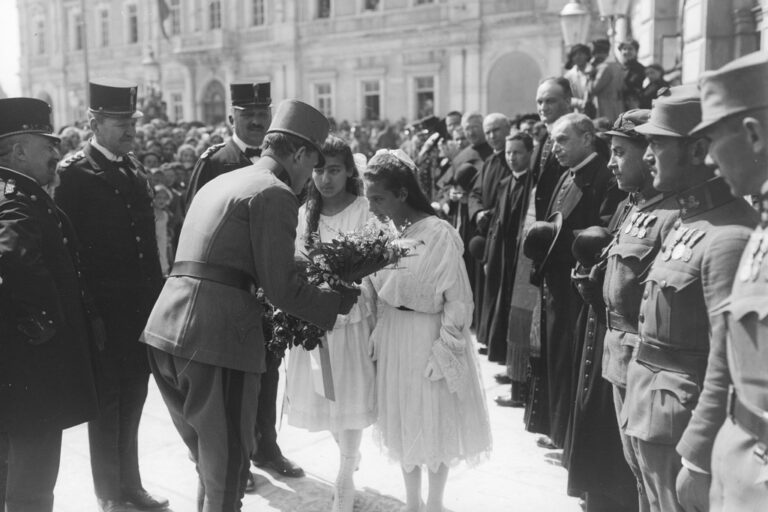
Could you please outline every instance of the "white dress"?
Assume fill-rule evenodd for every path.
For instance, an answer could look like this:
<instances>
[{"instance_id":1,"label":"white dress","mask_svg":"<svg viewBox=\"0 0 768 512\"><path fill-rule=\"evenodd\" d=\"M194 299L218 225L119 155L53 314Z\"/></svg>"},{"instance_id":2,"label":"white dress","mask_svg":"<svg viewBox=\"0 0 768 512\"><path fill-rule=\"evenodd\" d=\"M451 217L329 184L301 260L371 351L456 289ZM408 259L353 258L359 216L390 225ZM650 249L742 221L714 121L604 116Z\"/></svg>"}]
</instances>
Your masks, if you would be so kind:
<instances>
[{"instance_id":1,"label":"white dress","mask_svg":"<svg viewBox=\"0 0 768 512\"><path fill-rule=\"evenodd\" d=\"M288 358L286 388L288 407L287 421L291 425L313 431L329 430L335 432L347 429L362 429L372 424L376 417L375 394L375 371L373 362L369 354L369 337L373 316L365 297L360 298L348 315L339 315L332 331L328 332L324 340L329 350L335 397L335 401L327 400L316 386L317 374L320 370L317 350L309 352L300 347L291 348ZM332 216L321 215L318 227L321 241L331 241L337 233L358 230L365 226L370 217L367 198L360 196L340 213ZM298 255L304 251L306 223L306 209L303 205L299 211L296 246Z\"/></svg>"},{"instance_id":2,"label":"white dress","mask_svg":"<svg viewBox=\"0 0 768 512\"><path fill-rule=\"evenodd\" d=\"M442 464L451 465L463 460L475 462L487 455L491 448L491 434L484 392L481 383L479 365L469 331L473 307L473 299L462 256L463 244L457 231L443 220L430 216L409 226L404 234L404 239L424 242L413 249L413 255L402 259L396 268L382 270L368 279L376 294L376 324L371 339L377 360L377 389L379 415L375 428L376 437L390 458L399 462L408 470L424 464L433 472ZM434 381L426 376L428 365L437 367L442 377Z\"/></svg>"}]
</instances>

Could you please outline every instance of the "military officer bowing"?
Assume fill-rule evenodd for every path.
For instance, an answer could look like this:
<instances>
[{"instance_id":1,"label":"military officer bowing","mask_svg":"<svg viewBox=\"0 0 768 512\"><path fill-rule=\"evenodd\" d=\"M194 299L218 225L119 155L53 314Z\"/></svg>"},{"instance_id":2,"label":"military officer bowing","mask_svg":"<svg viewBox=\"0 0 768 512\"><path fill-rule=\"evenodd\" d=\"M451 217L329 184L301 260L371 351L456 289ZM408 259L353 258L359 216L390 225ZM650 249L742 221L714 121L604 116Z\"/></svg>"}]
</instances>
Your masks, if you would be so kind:
<instances>
[{"instance_id":1,"label":"military officer bowing","mask_svg":"<svg viewBox=\"0 0 768 512\"><path fill-rule=\"evenodd\" d=\"M768 57L763 53L752 53L702 77L701 88L703 120L693 131L710 139L709 152L734 195L760 195L761 225L753 232L742 255L730 297L711 313L727 324L728 338L713 338L704 389L693 416L678 446L680 454L688 458L689 447L703 439L709 444L712 440L710 511L743 510L768 510L768 372L768 321L765 316L768 309L768 144L768 91L764 86L768 79ZM684 468L678 481L689 478ZM724 407L730 385L729 407Z\"/></svg>"},{"instance_id":2,"label":"military officer bowing","mask_svg":"<svg viewBox=\"0 0 768 512\"><path fill-rule=\"evenodd\" d=\"M54 489L59 469L63 429L91 420L99 415L92 355L94 349L77 265L76 240L71 224L43 188L54 181L59 157L59 138L52 135L49 105L41 100L29 98L0 99L0 313L0 326L2 353L0 360L0 436L9 448L7 478L0 483L6 490L6 498L0 507L9 512L49 512L53 510Z\"/></svg>"},{"instance_id":3,"label":"military officer bowing","mask_svg":"<svg viewBox=\"0 0 768 512\"><path fill-rule=\"evenodd\" d=\"M255 165L229 172L200 190L192 203L182 229L174 266L144 330L143 341L150 346L150 363L156 381L180 435L189 448L200 476L199 510L205 512L239 512L254 447L254 431L261 376L265 369L265 348L260 305L254 293L259 286L274 306L329 330L334 326L337 314L348 314L358 293L317 289L300 279L294 261L298 205L297 196L315 168L324 166L320 147L329 132L328 120L317 110L301 102L289 99L279 105L264 141L261 159Z\"/></svg>"},{"instance_id":4,"label":"military officer bowing","mask_svg":"<svg viewBox=\"0 0 768 512\"><path fill-rule=\"evenodd\" d=\"M681 217L664 241L647 276L638 314L639 343L627 370L627 390L622 415L622 427L631 440L638 460L651 511L706 510L708 487L705 476L710 467L711 440L691 438L683 450L684 464L698 475L682 492L690 495L685 503L696 503L696 508L683 508L678 501L675 484L682 462L675 449L695 407L704 378L711 339L725 335L722 318L710 317L708 312L728 295L739 256L756 221L756 213L743 199L733 197L722 179L714 176L714 168L705 163L708 143L703 137L689 137L688 133L702 119L698 91L692 87L674 88L670 97L659 98L652 108L649 122L634 129L648 138L646 159L653 169L654 188L662 192L683 190L676 195Z\"/></svg>"}]
</instances>

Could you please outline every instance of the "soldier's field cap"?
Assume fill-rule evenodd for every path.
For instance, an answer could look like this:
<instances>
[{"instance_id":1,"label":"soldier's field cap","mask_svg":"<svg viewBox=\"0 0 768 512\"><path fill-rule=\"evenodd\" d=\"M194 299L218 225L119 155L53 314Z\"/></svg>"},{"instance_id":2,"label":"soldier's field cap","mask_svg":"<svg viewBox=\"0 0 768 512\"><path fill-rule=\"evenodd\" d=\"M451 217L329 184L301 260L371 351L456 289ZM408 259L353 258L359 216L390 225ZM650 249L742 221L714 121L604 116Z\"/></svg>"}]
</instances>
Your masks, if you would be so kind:
<instances>
[{"instance_id":1,"label":"soldier's field cap","mask_svg":"<svg viewBox=\"0 0 768 512\"><path fill-rule=\"evenodd\" d=\"M694 85L671 87L669 96L661 96L654 101L648 122L635 128L635 132L648 136L688 137L691 131L701 120L701 103L698 90Z\"/></svg>"},{"instance_id":2,"label":"soldier's field cap","mask_svg":"<svg viewBox=\"0 0 768 512\"><path fill-rule=\"evenodd\" d=\"M39 134L60 143L60 138L54 135L51 120L51 106L43 100L25 97L15 97L0 99L0 138L20 134Z\"/></svg>"},{"instance_id":3,"label":"soldier's field cap","mask_svg":"<svg viewBox=\"0 0 768 512\"><path fill-rule=\"evenodd\" d=\"M298 100L284 100L278 105L267 133L284 133L293 135L310 143L319 155L318 167L322 167L325 163L321 148L328 135L330 128L327 118L315 108Z\"/></svg>"},{"instance_id":4,"label":"soldier's field cap","mask_svg":"<svg viewBox=\"0 0 768 512\"><path fill-rule=\"evenodd\" d=\"M269 82L263 83L254 83L248 82L246 83L234 83L230 84L231 106L237 109L242 109L256 107L271 107L271 85Z\"/></svg>"},{"instance_id":5,"label":"soldier's field cap","mask_svg":"<svg viewBox=\"0 0 768 512\"><path fill-rule=\"evenodd\" d=\"M719 69L703 74L699 82L702 106L702 121L692 129L691 135L702 131L729 116L755 109L768 107L768 54L761 52L755 52L734 60Z\"/></svg>"},{"instance_id":6,"label":"soldier's field cap","mask_svg":"<svg viewBox=\"0 0 768 512\"><path fill-rule=\"evenodd\" d=\"M605 132L604 135L609 136L618 136L633 139L644 139L644 136L636 131L635 128L648 122L650 111L649 109L632 109L619 115L611 130Z\"/></svg>"},{"instance_id":7,"label":"soldier's field cap","mask_svg":"<svg viewBox=\"0 0 768 512\"><path fill-rule=\"evenodd\" d=\"M119 79L100 79L89 82L90 100L89 112L110 117L123 117L138 118L143 116L142 112L137 110L137 84L128 81Z\"/></svg>"}]
</instances>

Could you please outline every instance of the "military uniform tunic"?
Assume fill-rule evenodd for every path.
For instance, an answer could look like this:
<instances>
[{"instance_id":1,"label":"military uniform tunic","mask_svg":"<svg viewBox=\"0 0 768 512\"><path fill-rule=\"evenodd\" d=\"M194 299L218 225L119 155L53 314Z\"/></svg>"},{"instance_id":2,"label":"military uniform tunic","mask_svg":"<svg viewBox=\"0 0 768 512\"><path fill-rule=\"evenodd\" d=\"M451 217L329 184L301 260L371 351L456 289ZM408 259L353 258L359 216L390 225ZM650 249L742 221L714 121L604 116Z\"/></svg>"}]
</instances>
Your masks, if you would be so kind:
<instances>
[{"instance_id":1,"label":"military uniform tunic","mask_svg":"<svg viewBox=\"0 0 768 512\"><path fill-rule=\"evenodd\" d=\"M690 419L703 384L710 341L724 335L724 323L717 317L710 317L709 311L728 296L739 257L756 222L756 213L744 200L731 197L728 187L721 178L715 178L679 194L677 199L681 209L681 218L667 237L646 279L638 317L640 340L634 358L628 365L626 398L622 414L622 425L638 453L645 486L653 511L681 510L676 498L675 480L680 467L680 459L674 448ZM708 469L712 441L697 439L684 450L683 456L702 469Z\"/></svg>"},{"instance_id":2,"label":"military uniform tunic","mask_svg":"<svg viewBox=\"0 0 768 512\"><path fill-rule=\"evenodd\" d=\"M189 182L185 203L188 209L193 198L200 188L217 176L250 165L253 163L237 145L232 138L228 142L219 144L212 146L205 151L198 160L193 169Z\"/></svg>"},{"instance_id":3,"label":"military uniform tunic","mask_svg":"<svg viewBox=\"0 0 768 512\"><path fill-rule=\"evenodd\" d=\"M723 319L727 326L729 336L713 339L704 388L695 412L678 446L678 451L685 457L699 441L710 443L714 439L712 455L711 511L738 510L768 510L768 458L766 452L768 425L768 288L768 230L764 221L751 235L741 258L730 296L711 313ZM732 391L728 408L724 407L730 386Z\"/></svg>"}]
</instances>

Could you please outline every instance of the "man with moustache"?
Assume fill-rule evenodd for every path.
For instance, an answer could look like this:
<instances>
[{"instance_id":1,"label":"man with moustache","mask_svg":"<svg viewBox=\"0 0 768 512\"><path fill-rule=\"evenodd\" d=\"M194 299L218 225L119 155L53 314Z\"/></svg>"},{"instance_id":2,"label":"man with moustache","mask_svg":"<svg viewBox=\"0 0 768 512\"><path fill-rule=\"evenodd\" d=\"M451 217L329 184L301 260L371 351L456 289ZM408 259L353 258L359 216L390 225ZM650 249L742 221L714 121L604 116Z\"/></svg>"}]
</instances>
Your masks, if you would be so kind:
<instances>
[{"instance_id":1,"label":"man with moustache","mask_svg":"<svg viewBox=\"0 0 768 512\"><path fill-rule=\"evenodd\" d=\"M552 128L551 137L553 141L552 151L559 162L567 171L560 177L546 213L547 218L557 212L562 213L563 223L562 241L550 257L550 262L544 270L541 288L542 302L542 350L547 377L549 425L549 436L554 446L563 447L572 406L574 375L580 354L574 335L582 303L581 299L570 283L571 269L576 262L570 248L575 237L584 229L591 226L607 226L617 207L625 194L617 189L615 179L607 168L607 162L595 151L595 127L588 117L582 114L566 114L556 121Z\"/></svg>"},{"instance_id":2,"label":"man with moustache","mask_svg":"<svg viewBox=\"0 0 768 512\"><path fill-rule=\"evenodd\" d=\"M625 509L648 511L649 507L636 457L628 438L621 433L617 423L624 399L626 384L626 367L638 342L637 331L637 317L642 291L641 281L678 216L678 205L672 193L662 194L654 189L650 168L643 159L647 144L644 137L635 131L636 127L648 121L649 110L633 110L621 114L607 136L611 138L611 158L608 165L616 178L619 189L630 194L617 210L610 224L616 226L614 239L605 252L605 274L601 289L596 291L598 297L591 305L602 313L591 321L604 329L603 343L592 343L587 338L583 351L574 418L573 450L568 488L592 487L587 502L587 509L596 504L589 502L602 496L615 500L621 496ZM635 476L639 502L630 507L625 498L635 494L620 487L626 484L625 473L627 463ZM606 490L621 491L612 495ZM622 450L626 464L621 458Z\"/></svg>"},{"instance_id":3,"label":"man with moustache","mask_svg":"<svg viewBox=\"0 0 768 512\"><path fill-rule=\"evenodd\" d=\"M193 198L200 188L217 176L230 171L251 165L257 161L261 153L260 147L272 119L271 108L271 86L270 82L260 83L243 82L230 84L231 110L228 119L233 129L232 138L227 142L211 146L203 153L193 169L186 195L186 204L188 209Z\"/></svg>"},{"instance_id":4,"label":"man with moustache","mask_svg":"<svg viewBox=\"0 0 768 512\"><path fill-rule=\"evenodd\" d=\"M91 317L79 279L77 240L68 218L56 206L44 188L54 182L59 158L59 138L52 135L51 107L42 100L30 98L0 98L0 312L0 332L2 336L2 356L0 360L0 439L3 461L8 460L0 482L0 508L9 512L52 512L61 452L62 430L95 418L99 414L92 356L95 350L89 323Z\"/></svg>"},{"instance_id":5,"label":"man with moustache","mask_svg":"<svg viewBox=\"0 0 768 512\"><path fill-rule=\"evenodd\" d=\"M195 461L199 475L198 504L199 512L236 512L240 510L253 448L261 375L265 370L265 347L262 325L262 307L254 292L259 287L274 306L328 330L334 326L337 314L348 314L359 292L323 290L305 283L299 276L294 260L299 195L314 168L323 166L321 146L329 131L328 120L313 107L295 100L280 103L264 140L262 156L258 163L217 177L213 186L203 188L192 203L182 230L174 267L147 322L141 341L150 346L150 364L156 381L176 427Z\"/></svg>"},{"instance_id":6,"label":"man with moustache","mask_svg":"<svg viewBox=\"0 0 768 512\"><path fill-rule=\"evenodd\" d=\"M228 142L213 146L201 156L194 168L187 193L186 203L188 208L193 198L203 185L220 175L256 163L261 155L261 145L272 119L270 90L270 82L265 83L234 83L230 85L232 108L229 118L230 123L233 127L233 136ZM258 404L257 423L255 434L257 441L257 451L253 455L253 462L258 466L271 468L283 476L294 477L304 477L304 470L292 461L284 457L278 444L276 427L277 417L276 405L279 380L279 369L282 359L272 351L267 351L266 370L263 374ZM255 491L255 479L249 474L246 492Z\"/></svg>"},{"instance_id":7,"label":"man with moustache","mask_svg":"<svg viewBox=\"0 0 768 512\"><path fill-rule=\"evenodd\" d=\"M768 59L764 53L757 52L735 60L719 69L704 75L701 80L702 122L693 129L692 136L704 136L710 140L709 154L735 196L759 195L760 225L751 235L740 261L729 298L711 313L726 322L729 336L713 338L704 387L694 414L678 445L678 453L705 469L709 459L704 451L705 460L696 463L689 448L704 442L708 447L712 442L711 468L710 511L717 512L731 510L768 510L768 458L765 453L768 442L768 383L766 371L768 364L768 343L765 313L768 303L766 252L768 242L768 90L754 84L764 84L768 78ZM698 475L684 467L678 477L678 489L684 489L688 479L708 480L707 475ZM689 501L684 492L678 492L678 497L685 506Z\"/></svg>"},{"instance_id":8,"label":"man with moustache","mask_svg":"<svg viewBox=\"0 0 768 512\"><path fill-rule=\"evenodd\" d=\"M699 398L704 379L710 345L720 344L727 331L723 316L709 313L729 295L740 257L758 215L743 199L733 197L722 178L715 177L714 168L706 163L708 141L705 137L688 135L701 120L701 104L696 87L680 87L655 102L649 121L634 130L644 135L649 143L645 158L653 169L655 189L661 192L675 192L681 216L665 239L646 277L638 315L639 342L627 368L627 383L621 423L634 448L652 512L708 510L708 486L712 440L693 434L678 444ZM691 475L676 492L676 480L683 465ZM642 230L639 218L633 224ZM684 458L682 464L675 445Z\"/></svg>"},{"instance_id":9,"label":"man with moustache","mask_svg":"<svg viewBox=\"0 0 768 512\"><path fill-rule=\"evenodd\" d=\"M71 219L81 244L82 275L95 300L98 314L103 318L106 328L105 348L100 354L105 377L100 398L101 416L88 424L92 474L99 506L104 511L119 510L125 501L142 510L162 509L168 507L168 500L152 496L142 487L138 457L138 429L147 392L149 373L146 348L139 343L139 336L163 283L156 238L152 193L145 170L131 152L136 131L136 120L143 114L136 110L137 85L117 79L90 82L89 126L94 135L82 149L60 164L61 183L55 190L55 202Z\"/></svg>"}]
</instances>

